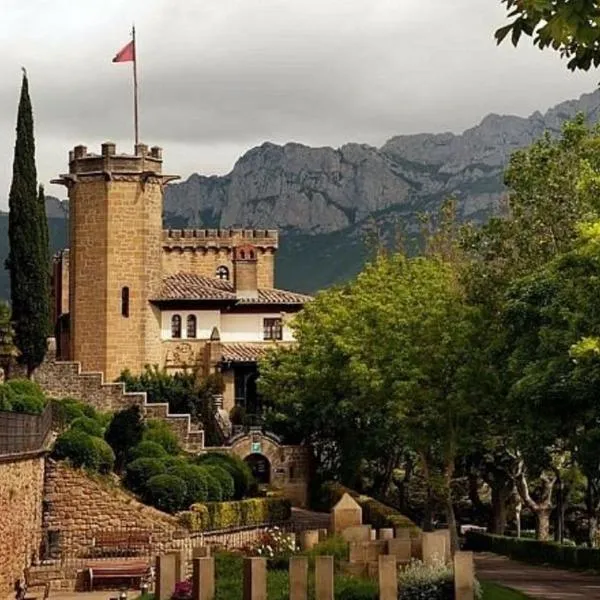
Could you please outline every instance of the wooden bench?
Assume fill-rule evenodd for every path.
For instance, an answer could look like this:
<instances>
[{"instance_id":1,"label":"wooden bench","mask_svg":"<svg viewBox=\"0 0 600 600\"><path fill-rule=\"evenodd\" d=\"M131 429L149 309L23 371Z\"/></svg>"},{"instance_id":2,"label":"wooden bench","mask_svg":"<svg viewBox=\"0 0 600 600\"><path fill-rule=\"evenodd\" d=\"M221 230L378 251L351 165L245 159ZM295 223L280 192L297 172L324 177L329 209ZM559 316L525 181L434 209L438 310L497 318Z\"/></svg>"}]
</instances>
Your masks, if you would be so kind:
<instances>
[{"instance_id":1,"label":"wooden bench","mask_svg":"<svg viewBox=\"0 0 600 600\"><path fill-rule=\"evenodd\" d=\"M88 565L87 567L89 578L89 591L93 591L94 582L101 580L109 580L113 579L124 580L141 580L149 575L150 571L150 565L146 562L126 562L128 561L114 562L104 561Z\"/></svg>"},{"instance_id":2,"label":"wooden bench","mask_svg":"<svg viewBox=\"0 0 600 600\"><path fill-rule=\"evenodd\" d=\"M33 579L32 578L28 570L25 570L25 580L23 584L19 579L15 586L15 596L17 600L40 600L45 600L48 598L50 590L50 584L47 582L40 582Z\"/></svg>"},{"instance_id":3,"label":"wooden bench","mask_svg":"<svg viewBox=\"0 0 600 600\"><path fill-rule=\"evenodd\" d=\"M94 553L95 556L133 556L144 550L149 550L151 539L151 533L144 531L111 531L97 533L93 541Z\"/></svg>"}]
</instances>

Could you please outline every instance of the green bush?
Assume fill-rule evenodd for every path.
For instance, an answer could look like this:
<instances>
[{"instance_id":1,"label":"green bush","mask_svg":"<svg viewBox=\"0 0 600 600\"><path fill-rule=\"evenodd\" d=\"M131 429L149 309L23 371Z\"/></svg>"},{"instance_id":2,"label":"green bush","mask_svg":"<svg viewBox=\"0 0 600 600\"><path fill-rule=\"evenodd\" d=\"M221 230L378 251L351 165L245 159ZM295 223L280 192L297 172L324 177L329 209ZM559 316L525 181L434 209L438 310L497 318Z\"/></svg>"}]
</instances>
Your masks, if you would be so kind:
<instances>
[{"instance_id":1,"label":"green bush","mask_svg":"<svg viewBox=\"0 0 600 600\"><path fill-rule=\"evenodd\" d=\"M132 491L142 495L145 491L147 482L153 477L166 474L166 468L159 458L143 457L135 460L127 465L124 481L125 485Z\"/></svg>"},{"instance_id":2,"label":"green bush","mask_svg":"<svg viewBox=\"0 0 600 600\"><path fill-rule=\"evenodd\" d=\"M215 465L208 465L201 468L218 481L221 491L223 501L227 501L232 500L235 494L235 488L234 479L227 470Z\"/></svg>"},{"instance_id":3,"label":"green bush","mask_svg":"<svg viewBox=\"0 0 600 600\"><path fill-rule=\"evenodd\" d=\"M12 393L10 389L4 385L0 385L0 411L5 411L12 412L12 400L11 402Z\"/></svg>"},{"instance_id":4,"label":"green bush","mask_svg":"<svg viewBox=\"0 0 600 600\"><path fill-rule=\"evenodd\" d=\"M143 441L152 441L162 446L168 454L175 455L179 454L180 450L179 441L176 435L170 428L167 423L161 420L149 420L146 425L146 428L143 434Z\"/></svg>"},{"instance_id":5,"label":"green bush","mask_svg":"<svg viewBox=\"0 0 600 600\"><path fill-rule=\"evenodd\" d=\"M207 501L207 476L205 470L196 465L181 461L180 463L174 462L171 466L167 468L167 473L181 478L186 483L187 493L185 503L185 508L189 508L192 504Z\"/></svg>"},{"instance_id":6,"label":"green bush","mask_svg":"<svg viewBox=\"0 0 600 600\"><path fill-rule=\"evenodd\" d=\"M93 437L81 430L75 429L70 429L58 437L55 444L53 455L57 460L68 460L74 467L85 467L94 470L99 470L101 462L100 449L95 440L100 439Z\"/></svg>"},{"instance_id":7,"label":"green bush","mask_svg":"<svg viewBox=\"0 0 600 600\"><path fill-rule=\"evenodd\" d=\"M130 449L134 447L141 442L144 429L140 407L135 405L114 414L108 426L104 437L115 453L116 457L116 467L119 472L125 465Z\"/></svg>"},{"instance_id":8,"label":"green bush","mask_svg":"<svg viewBox=\"0 0 600 600\"><path fill-rule=\"evenodd\" d=\"M400 591L399 600L454 600L455 595L454 584L454 573L452 567L441 561L431 564L425 564L420 561L412 561L409 565L399 571L398 580ZM482 600L482 591L479 582L475 580L474 591L475 600Z\"/></svg>"},{"instance_id":9,"label":"green bush","mask_svg":"<svg viewBox=\"0 0 600 600\"><path fill-rule=\"evenodd\" d=\"M63 428L71 424L76 419L86 416L83 410L83 404L72 398L66 397L59 400L52 400L53 420L55 421Z\"/></svg>"},{"instance_id":10,"label":"green bush","mask_svg":"<svg viewBox=\"0 0 600 600\"><path fill-rule=\"evenodd\" d=\"M564 545L551 541L542 541L526 538L518 538L468 531L466 535L466 547L470 550L491 552L507 556L516 560L533 564L547 564L565 568L592 570L600 570L600 549L593 549L585 547L576 547L569 545Z\"/></svg>"},{"instance_id":11,"label":"green bush","mask_svg":"<svg viewBox=\"0 0 600 600\"><path fill-rule=\"evenodd\" d=\"M315 545L313 548L305 553L309 558L309 562L314 563L315 556L333 556L337 566L342 562L347 561L349 557L349 546L342 536L336 536L329 537Z\"/></svg>"},{"instance_id":12,"label":"green bush","mask_svg":"<svg viewBox=\"0 0 600 600\"><path fill-rule=\"evenodd\" d=\"M1 390L0 394L3 399L1 402L5 409L20 413L39 414L43 412L46 402L43 392L37 384L27 379L14 379L0 385Z\"/></svg>"},{"instance_id":13,"label":"green bush","mask_svg":"<svg viewBox=\"0 0 600 600\"><path fill-rule=\"evenodd\" d=\"M91 440L95 447L98 455L98 463L97 470L101 473L107 474L113 470L115 461L115 455L111 447L105 440L100 437L91 436Z\"/></svg>"},{"instance_id":14,"label":"green bush","mask_svg":"<svg viewBox=\"0 0 600 600\"><path fill-rule=\"evenodd\" d=\"M100 423L92 418L85 416L81 416L73 420L71 426L73 429L77 429L83 431L88 434L92 436L99 437L103 437L103 429Z\"/></svg>"},{"instance_id":15,"label":"green bush","mask_svg":"<svg viewBox=\"0 0 600 600\"><path fill-rule=\"evenodd\" d=\"M288 499L253 498L245 500L228 502L211 502L195 504L187 511L180 514L181 523L194 532L224 529L257 525L276 524L289 520L291 516L291 505Z\"/></svg>"},{"instance_id":16,"label":"green bush","mask_svg":"<svg viewBox=\"0 0 600 600\"><path fill-rule=\"evenodd\" d=\"M219 502L223 500L223 494L221 486L219 480L212 474L204 469L203 470L205 473L205 477L207 492L207 501L212 502Z\"/></svg>"},{"instance_id":17,"label":"green bush","mask_svg":"<svg viewBox=\"0 0 600 600\"><path fill-rule=\"evenodd\" d=\"M363 523L372 525L375 529L388 528L406 528L412 533L417 534L419 530L418 526L407 517L403 515L393 508L386 505L368 496L361 495L346 487L338 483L326 483L321 487L316 507L328 512L341 498L346 493L353 497L362 508L363 516Z\"/></svg>"},{"instance_id":18,"label":"green bush","mask_svg":"<svg viewBox=\"0 0 600 600\"><path fill-rule=\"evenodd\" d=\"M173 475L163 474L151 477L146 483L143 495L145 502L152 505L160 510L171 513L175 513L185 507L185 502L187 491L185 482L180 478Z\"/></svg>"},{"instance_id":19,"label":"green bush","mask_svg":"<svg viewBox=\"0 0 600 600\"><path fill-rule=\"evenodd\" d=\"M167 457L168 455L165 449L158 443L151 441L142 441L130 450L128 455L129 461L133 461L139 458L158 458L162 459Z\"/></svg>"},{"instance_id":20,"label":"green bush","mask_svg":"<svg viewBox=\"0 0 600 600\"><path fill-rule=\"evenodd\" d=\"M238 500L244 498L254 486L254 479L250 468L247 463L237 456L228 454L213 452L209 452L198 457L196 461L200 466L209 465L213 465L218 466L226 470L233 477L235 489L234 499Z\"/></svg>"}]
</instances>

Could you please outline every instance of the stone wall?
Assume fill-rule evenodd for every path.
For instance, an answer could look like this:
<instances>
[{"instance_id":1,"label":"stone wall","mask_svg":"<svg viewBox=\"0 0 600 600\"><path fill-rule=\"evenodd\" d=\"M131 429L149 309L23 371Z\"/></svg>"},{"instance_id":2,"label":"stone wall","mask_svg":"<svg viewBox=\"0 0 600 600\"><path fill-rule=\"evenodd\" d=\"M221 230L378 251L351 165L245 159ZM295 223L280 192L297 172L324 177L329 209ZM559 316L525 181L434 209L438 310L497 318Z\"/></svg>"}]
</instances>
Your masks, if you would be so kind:
<instances>
[{"instance_id":1,"label":"stone wall","mask_svg":"<svg viewBox=\"0 0 600 600\"><path fill-rule=\"evenodd\" d=\"M5 598L12 592L15 580L23 577L23 571L38 557L42 536L42 508L44 473L44 455L30 457L0 457L0 598Z\"/></svg>"},{"instance_id":2,"label":"stone wall","mask_svg":"<svg viewBox=\"0 0 600 600\"><path fill-rule=\"evenodd\" d=\"M152 532L152 542L151 555L167 551L178 545L176 541L187 536L188 532L179 527L176 518L141 503L108 478L87 475L84 471L71 468L64 463L47 460L44 492L45 506L43 521L44 533L57 540L58 547L52 551L64 560L84 559L92 547L94 536L99 532L132 530Z\"/></svg>"},{"instance_id":3,"label":"stone wall","mask_svg":"<svg viewBox=\"0 0 600 600\"><path fill-rule=\"evenodd\" d=\"M126 392L124 383L105 383L102 373L82 373L80 363L59 361L55 360L55 343L51 338L45 362L34 372L34 379L49 397L56 398L72 397L90 404L102 412L115 412L133 405L139 405L146 417L164 420L178 437L183 448L190 452L197 453L204 448L204 431L194 427L189 414L170 414L166 403L148 403L146 393L142 392Z\"/></svg>"}]
</instances>

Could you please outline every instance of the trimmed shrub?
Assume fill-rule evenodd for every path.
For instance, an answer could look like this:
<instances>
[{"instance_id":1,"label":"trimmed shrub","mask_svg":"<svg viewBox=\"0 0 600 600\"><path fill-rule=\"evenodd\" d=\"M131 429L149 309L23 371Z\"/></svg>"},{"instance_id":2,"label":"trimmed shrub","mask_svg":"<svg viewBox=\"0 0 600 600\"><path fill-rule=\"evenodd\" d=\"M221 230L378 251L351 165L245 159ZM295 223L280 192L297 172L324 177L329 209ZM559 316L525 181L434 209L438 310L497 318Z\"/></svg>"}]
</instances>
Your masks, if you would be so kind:
<instances>
[{"instance_id":1,"label":"trimmed shrub","mask_svg":"<svg viewBox=\"0 0 600 600\"><path fill-rule=\"evenodd\" d=\"M308 557L312 565L316 556L333 556L336 564L337 565L344 561L348 561L349 555L349 544L344 540L342 536L337 535L335 536L329 537L315 545L313 548L305 553Z\"/></svg>"},{"instance_id":2,"label":"trimmed shrub","mask_svg":"<svg viewBox=\"0 0 600 600\"><path fill-rule=\"evenodd\" d=\"M62 428L66 427L72 423L75 419L86 416L83 411L83 404L72 398L66 397L59 400L52 400L53 404L53 420L57 422L60 426Z\"/></svg>"},{"instance_id":3,"label":"trimmed shrub","mask_svg":"<svg viewBox=\"0 0 600 600\"><path fill-rule=\"evenodd\" d=\"M167 473L181 478L186 483L187 493L185 503L185 508L188 508L194 503L207 501L207 483L206 481L207 475L204 469L196 465L181 461L180 463L174 462L173 465L167 468Z\"/></svg>"},{"instance_id":4,"label":"trimmed shrub","mask_svg":"<svg viewBox=\"0 0 600 600\"><path fill-rule=\"evenodd\" d=\"M338 483L326 483L321 487L320 496L317 506L328 513L346 492L355 499L362 508L363 516L363 523L372 525L375 529L388 528L405 528L416 534L419 530L418 526L407 517L403 515L393 508L382 503L368 496L361 495L350 489Z\"/></svg>"},{"instance_id":5,"label":"trimmed shrub","mask_svg":"<svg viewBox=\"0 0 600 600\"><path fill-rule=\"evenodd\" d=\"M144 432L144 425L139 406L135 405L114 414L108 426L104 437L115 453L116 457L116 468L120 471L124 466L130 449L142 441L142 436Z\"/></svg>"},{"instance_id":6,"label":"trimmed shrub","mask_svg":"<svg viewBox=\"0 0 600 600\"><path fill-rule=\"evenodd\" d=\"M222 468L214 465L208 465L201 468L218 481L221 491L221 499L224 501L228 501L233 499L235 492L235 487L233 478L229 473L229 472Z\"/></svg>"},{"instance_id":7,"label":"trimmed shrub","mask_svg":"<svg viewBox=\"0 0 600 600\"><path fill-rule=\"evenodd\" d=\"M125 485L132 491L139 494L144 494L148 480L158 475L162 475L166 473L165 465L157 458L143 457L135 460L128 464L126 468L126 472L124 480Z\"/></svg>"},{"instance_id":8,"label":"trimmed shrub","mask_svg":"<svg viewBox=\"0 0 600 600\"><path fill-rule=\"evenodd\" d=\"M205 476L206 485L207 493L207 501L212 502L219 502L223 500L223 494L220 482L215 476L205 469L203 469Z\"/></svg>"},{"instance_id":9,"label":"trimmed shrub","mask_svg":"<svg viewBox=\"0 0 600 600\"><path fill-rule=\"evenodd\" d=\"M175 455L179 454L180 450L179 441L176 435L164 421L160 420L149 420L146 425L146 429L143 434L143 441L152 441L162 446L168 454Z\"/></svg>"},{"instance_id":10,"label":"trimmed shrub","mask_svg":"<svg viewBox=\"0 0 600 600\"><path fill-rule=\"evenodd\" d=\"M224 529L257 525L277 524L288 520L291 516L291 503L286 499L254 498L240 501L224 502L210 502L192 505L190 510L184 512L179 515L181 523L193 532Z\"/></svg>"},{"instance_id":11,"label":"trimmed shrub","mask_svg":"<svg viewBox=\"0 0 600 600\"><path fill-rule=\"evenodd\" d=\"M237 456L222 453L210 452L196 458L196 463L202 466L209 465L218 466L226 470L233 477L235 490L234 493L234 499L239 500L247 495L254 485L254 479L250 468L247 463Z\"/></svg>"},{"instance_id":12,"label":"trimmed shrub","mask_svg":"<svg viewBox=\"0 0 600 600\"><path fill-rule=\"evenodd\" d=\"M145 502L152 505L160 510L170 513L174 513L185 507L185 502L187 491L185 482L180 478L173 475L163 474L151 477L146 483L143 495Z\"/></svg>"},{"instance_id":13,"label":"trimmed shrub","mask_svg":"<svg viewBox=\"0 0 600 600\"><path fill-rule=\"evenodd\" d=\"M151 441L142 441L130 450L128 455L130 462L140 458L157 458L162 459L167 457L168 455L164 448L158 443Z\"/></svg>"},{"instance_id":14,"label":"trimmed shrub","mask_svg":"<svg viewBox=\"0 0 600 600\"><path fill-rule=\"evenodd\" d=\"M13 412L35 414L40 414L43 412L46 402L43 392L37 384L27 379L14 379L8 381L0 386L4 400L2 403L5 407Z\"/></svg>"},{"instance_id":15,"label":"trimmed shrub","mask_svg":"<svg viewBox=\"0 0 600 600\"><path fill-rule=\"evenodd\" d=\"M95 447L98 454L98 464L97 468L99 472L105 474L109 473L113 470L115 461L115 455L111 447L105 440L100 437L96 437L92 436L91 439Z\"/></svg>"},{"instance_id":16,"label":"trimmed shrub","mask_svg":"<svg viewBox=\"0 0 600 600\"><path fill-rule=\"evenodd\" d=\"M70 429L58 437L55 444L53 455L56 459L63 460L68 460L74 467L86 467L94 470L98 470L101 460L99 447L94 438L80 429Z\"/></svg>"},{"instance_id":17,"label":"trimmed shrub","mask_svg":"<svg viewBox=\"0 0 600 600\"><path fill-rule=\"evenodd\" d=\"M592 570L600 570L600 549L564 545L551 541L540 541L528 538L519 538L489 534L469 530L466 534L466 548L470 550L491 552L507 556L516 560L532 564L547 564L565 568Z\"/></svg>"},{"instance_id":18,"label":"trimmed shrub","mask_svg":"<svg viewBox=\"0 0 600 600\"><path fill-rule=\"evenodd\" d=\"M103 435L103 429L100 423L92 418L85 416L81 416L73 420L71 426L73 429L77 429L83 431L89 435L101 438Z\"/></svg>"}]
</instances>

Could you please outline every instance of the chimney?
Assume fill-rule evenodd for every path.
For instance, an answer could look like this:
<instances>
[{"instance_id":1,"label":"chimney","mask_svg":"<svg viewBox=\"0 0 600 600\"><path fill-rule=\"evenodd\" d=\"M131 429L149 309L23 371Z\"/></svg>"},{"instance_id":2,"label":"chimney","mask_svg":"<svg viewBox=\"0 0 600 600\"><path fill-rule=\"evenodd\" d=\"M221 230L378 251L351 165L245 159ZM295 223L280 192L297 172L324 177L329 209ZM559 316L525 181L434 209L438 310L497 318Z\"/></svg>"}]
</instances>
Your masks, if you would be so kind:
<instances>
[{"instance_id":1,"label":"chimney","mask_svg":"<svg viewBox=\"0 0 600 600\"><path fill-rule=\"evenodd\" d=\"M234 247L233 268L233 280L235 292L237 298L258 298L257 283L257 255L256 248L251 245L243 245Z\"/></svg>"}]
</instances>

